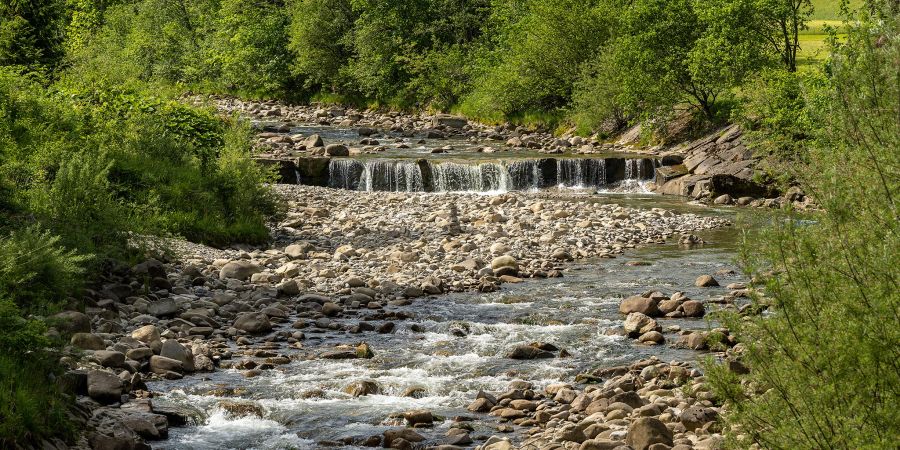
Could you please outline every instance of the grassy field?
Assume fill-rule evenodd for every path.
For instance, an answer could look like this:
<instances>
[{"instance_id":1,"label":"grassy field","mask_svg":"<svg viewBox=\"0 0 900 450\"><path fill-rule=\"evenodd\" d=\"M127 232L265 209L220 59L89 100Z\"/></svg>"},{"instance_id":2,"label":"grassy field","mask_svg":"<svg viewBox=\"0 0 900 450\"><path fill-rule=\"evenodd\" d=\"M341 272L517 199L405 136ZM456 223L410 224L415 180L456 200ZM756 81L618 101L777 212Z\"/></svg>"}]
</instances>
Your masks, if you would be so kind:
<instances>
[{"instance_id":1,"label":"grassy field","mask_svg":"<svg viewBox=\"0 0 900 450\"><path fill-rule=\"evenodd\" d=\"M814 10L808 23L808 29L801 31L800 42L800 50L798 54L798 65L800 69L813 67L827 58L828 50L825 42L828 28L840 28L842 24L840 13L840 0L812 0ZM857 8L863 4L863 0L851 0L849 4L850 8Z\"/></svg>"}]
</instances>

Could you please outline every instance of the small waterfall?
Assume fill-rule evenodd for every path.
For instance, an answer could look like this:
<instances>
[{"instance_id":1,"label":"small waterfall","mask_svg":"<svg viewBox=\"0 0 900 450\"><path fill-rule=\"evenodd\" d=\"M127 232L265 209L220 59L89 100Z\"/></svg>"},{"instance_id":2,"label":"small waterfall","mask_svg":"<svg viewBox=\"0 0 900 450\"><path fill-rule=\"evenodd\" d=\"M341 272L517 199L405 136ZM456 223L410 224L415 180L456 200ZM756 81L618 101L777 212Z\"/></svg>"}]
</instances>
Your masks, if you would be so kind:
<instances>
[{"instance_id":1,"label":"small waterfall","mask_svg":"<svg viewBox=\"0 0 900 450\"><path fill-rule=\"evenodd\" d=\"M421 170L415 161L368 160L364 165L360 178L358 190L371 191L419 192L425 190L423 178Z\"/></svg>"},{"instance_id":2,"label":"small waterfall","mask_svg":"<svg viewBox=\"0 0 900 450\"><path fill-rule=\"evenodd\" d=\"M557 184L566 187L591 188L597 188L606 185L606 160L598 158L589 158L581 159L568 158L556 160L557 170Z\"/></svg>"},{"instance_id":3,"label":"small waterfall","mask_svg":"<svg viewBox=\"0 0 900 450\"><path fill-rule=\"evenodd\" d=\"M544 181L540 164L540 160L529 159L514 161L506 165L512 190L535 190L541 188Z\"/></svg>"},{"instance_id":4,"label":"small waterfall","mask_svg":"<svg viewBox=\"0 0 900 450\"><path fill-rule=\"evenodd\" d=\"M351 159L332 159L329 163L328 169L329 175L329 187L353 190L358 188L361 174L364 170L364 165L358 161Z\"/></svg>"},{"instance_id":5,"label":"small waterfall","mask_svg":"<svg viewBox=\"0 0 900 450\"><path fill-rule=\"evenodd\" d=\"M429 163L432 174L433 190L437 192L462 191L488 192L493 191L506 191L511 188L509 173L504 165L497 163L490 163L470 164L450 162L443 162L439 163Z\"/></svg>"},{"instance_id":6,"label":"small waterfall","mask_svg":"<svg viewBox=\"0 0 900 450\"><path fill-rule=\"evenodd\" d=\"M652 159L625 159L625 180L644 180L651 179L654 174L654 164Z\"/></svg>"}]
</instances>

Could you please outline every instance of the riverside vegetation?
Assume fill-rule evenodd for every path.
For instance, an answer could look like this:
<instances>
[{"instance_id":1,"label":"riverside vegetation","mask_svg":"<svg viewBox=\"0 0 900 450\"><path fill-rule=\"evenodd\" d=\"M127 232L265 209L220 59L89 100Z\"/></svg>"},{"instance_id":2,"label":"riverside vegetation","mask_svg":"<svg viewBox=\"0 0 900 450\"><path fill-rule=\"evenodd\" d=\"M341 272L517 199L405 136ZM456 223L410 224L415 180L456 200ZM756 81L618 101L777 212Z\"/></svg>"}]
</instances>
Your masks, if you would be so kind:
<instances>
[{"instance_id":1,"label":"riverside vegetation","mask_svg":"<svg viewBox=\"0 0 900 450\"><path fill-rule=\"evenodd\" d=\"M183 98L201 93L296 102L323 101L405 110L451 111L485 122L515 122L546 131L572 131L601 141L639 123L646 143L666 143L701 134L728 121L741 125L755 153L764 156L767 184L798 187L822 209L815 213L782 210L765 230L748 233L739 259L751 285L732 284L724 299L751 299L740 307L715 309L716 329L705 333L662 328L653 317L699 317L704 305L679 293L648 292L623 300L624 333L650 345L680 334L677 345L717 351L701 368L647 358L634 364L584 372L595 385L513 383L499 397L482 392L469 408L533 430L523 448L710 448L890 448L900 439L898 415L900 316L897 195L900 182L900 5L894 0L831 3L802 0L567 0L563 1L339 0L240 1L236 0L53 0L0 3L0 447L145 448L144 439L165 438L168 425L190 414L147 404L147 385L221 367L253 377L293 359L371 358L369 345L339 346L324 354L302 349L305 334L388 333L410 316L410 299L450 292L495 291L504 283L561 275L569 260L619 254L627 248L678 236L688 245L698 242L692 231L725 225L721 219L587 202L538 201L521 193L492 198L463 194L445 195L358 193L297 186L272 188L275 174L253 161L253 131L244 119ZM833 25L820 58L803 58L804 32L812 16ZM512 349L510 358L563 358L565 350L539 341ZM426 440L411 429L383 433L384 447ZM465 417L451 428L446 445L473 446ZM423 426L439 420L428 412L410 411L399 422ZM347 387L349 396L372 394L380 387L362 381ZM231 414L254 415L253 404L230 403ZM510 441L484 437L483 448L510 448Z\"/></svg>"}]
</instances>

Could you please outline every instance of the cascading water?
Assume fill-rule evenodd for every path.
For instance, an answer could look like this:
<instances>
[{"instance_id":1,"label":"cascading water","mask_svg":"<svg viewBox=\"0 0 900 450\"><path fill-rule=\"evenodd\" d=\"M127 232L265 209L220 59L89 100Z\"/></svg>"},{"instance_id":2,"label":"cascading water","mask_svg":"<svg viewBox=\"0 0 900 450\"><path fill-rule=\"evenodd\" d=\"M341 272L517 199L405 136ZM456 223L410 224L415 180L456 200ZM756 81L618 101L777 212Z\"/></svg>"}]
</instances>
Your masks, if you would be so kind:
<instances>
[{"instance_id":1,"label":"cascading water","mask_svg":"<svg viewBox=\"0 0 900 450\"><path fill-rule=\"evenodd\" d=\"M606 161L603 159L571 159L559 159L556 161L557 173L557 185L565 187L588 188L597 188L607 184L606 175Z\"/></svg>"},{"instance_id":2,"label":"cascading water","mask_svg":"<svg viewBox=\"0 0 900 450\"><path fill-rule=\"evenodd\" d=\"M348 159L332 159L329 163L328 169L329 173L329 187L352 190L356 190L359 185L361 175L364 170L364 165L356 160Z\"/></svg>"},{"instance_id":3,"label":"cascading water","mask_svg":"<svg viewBox=\"0 0 900 450\"><path fill-rule=\"evenodd\" d=\"M416 162L410 161L398 161L374 160L365 162L361 176L358 189L368 191L420 192L425 190L423 178L420 168Z\"/></svg>"},{"instance_id":4,"label":"cascading water","mask_svg":"<svg viewBox=\"0 0 900 450\"><path fill-rule=\"evenodd\" d=\"M652 178L656 163L653 159L591 158L525 159L489 162L430 161L403 159L394 160L380 159L359 160L349 159L332 159L329 164L329 187L366 191L433 192L504 192L512 190L534 190L550 186L628 192L646 192L646 181Z\"/></svg>"},{"instance_id":5,"label":"cascading water","mask_svg":"<svg viewBox=\"0 0 900 450\"><path fill-rule=\"evenodd\" d=\"M507 168L501 163L490 163L470 164L449 162L430 164L433 182L433 190L438 192L459 191L473 191L477 192L506 191L510 189L509 182L510 178Z\"/></svg>"}]
</instances>

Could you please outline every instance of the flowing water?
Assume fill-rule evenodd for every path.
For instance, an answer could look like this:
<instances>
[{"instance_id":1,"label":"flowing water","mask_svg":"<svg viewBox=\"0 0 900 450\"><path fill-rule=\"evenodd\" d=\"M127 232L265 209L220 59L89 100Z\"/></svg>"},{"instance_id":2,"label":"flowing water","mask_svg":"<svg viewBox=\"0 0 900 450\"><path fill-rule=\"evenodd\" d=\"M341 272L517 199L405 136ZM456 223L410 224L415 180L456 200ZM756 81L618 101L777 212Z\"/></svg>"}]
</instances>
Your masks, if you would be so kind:
<instances>
[{"instance_id":1,"label":"flowing water","mask_svg":"<svg viewBox=\"0 0 900 450\"><path fill-rule=\"evenodd\" d=\"M681 249L674 243L633 249L616 259L582 261L570 267L564 277L505 285L500 292L455 294L421 299L406 307L387 307L412 313L413 318L399 323L392 334L306 331L305 349L329 349L338 344L370 343L376 355L371 359L332 360L322 359L297 360L254 378L245 378L238 370L224 370L165 383L166 401L197 409L206 417L193 426L170 429L170 438L154 446L161 449L282 448L319 448L316 442L352 437L363 439L400 423L387 417L392 413L425 408L441 416L476 415L464 410L479 390L503 391L511 380L526 379L541 386L560 381L571 381L576 374L594 367L628 363L650 355L658 355L664 360L694 360L697 354L664 346L646 347L622 337L605 335L605 331L622 323L616 307L623 297L651 289L667 292L685 291L690 297L701 300L724 294L725 288L694 288L695 277L732 266L737 229L728 228L698 233L708 244L694 249ZM599 202L613 202L633 206L666 208L729 216L729 211L688 205L673 198L630 194L592 196ZM570 352L569 357L529 361L510 360L504 356L513 346L536 341L549 342ZM255 401L264 411L262 417L233 418L217 406L224 400L237 400L212 391L225 387L242 388L236 399ZM378 383L382 394L354 398L341 391L347 384L366 379ZM661 319L662 328L672 325L694 330L711 326L703 320ZM474 435L495 433L492 416L479 415ZM420 433L438 442L450 424L449 420ZM392 181L404 188L419 186L405 169ZM402 396L409 389L420 389L422 398ZM583 172L571 179L589 180L596 172ZM448 177L440 183L450 191L456 181ZM422 326L423 333L410 330L413 323ZM738 280L720 276L723 285ZM637 259L650 265L627 265ZM666 333L667 342L675 341L676 335Z\"/></svg>"}]
</instances>

